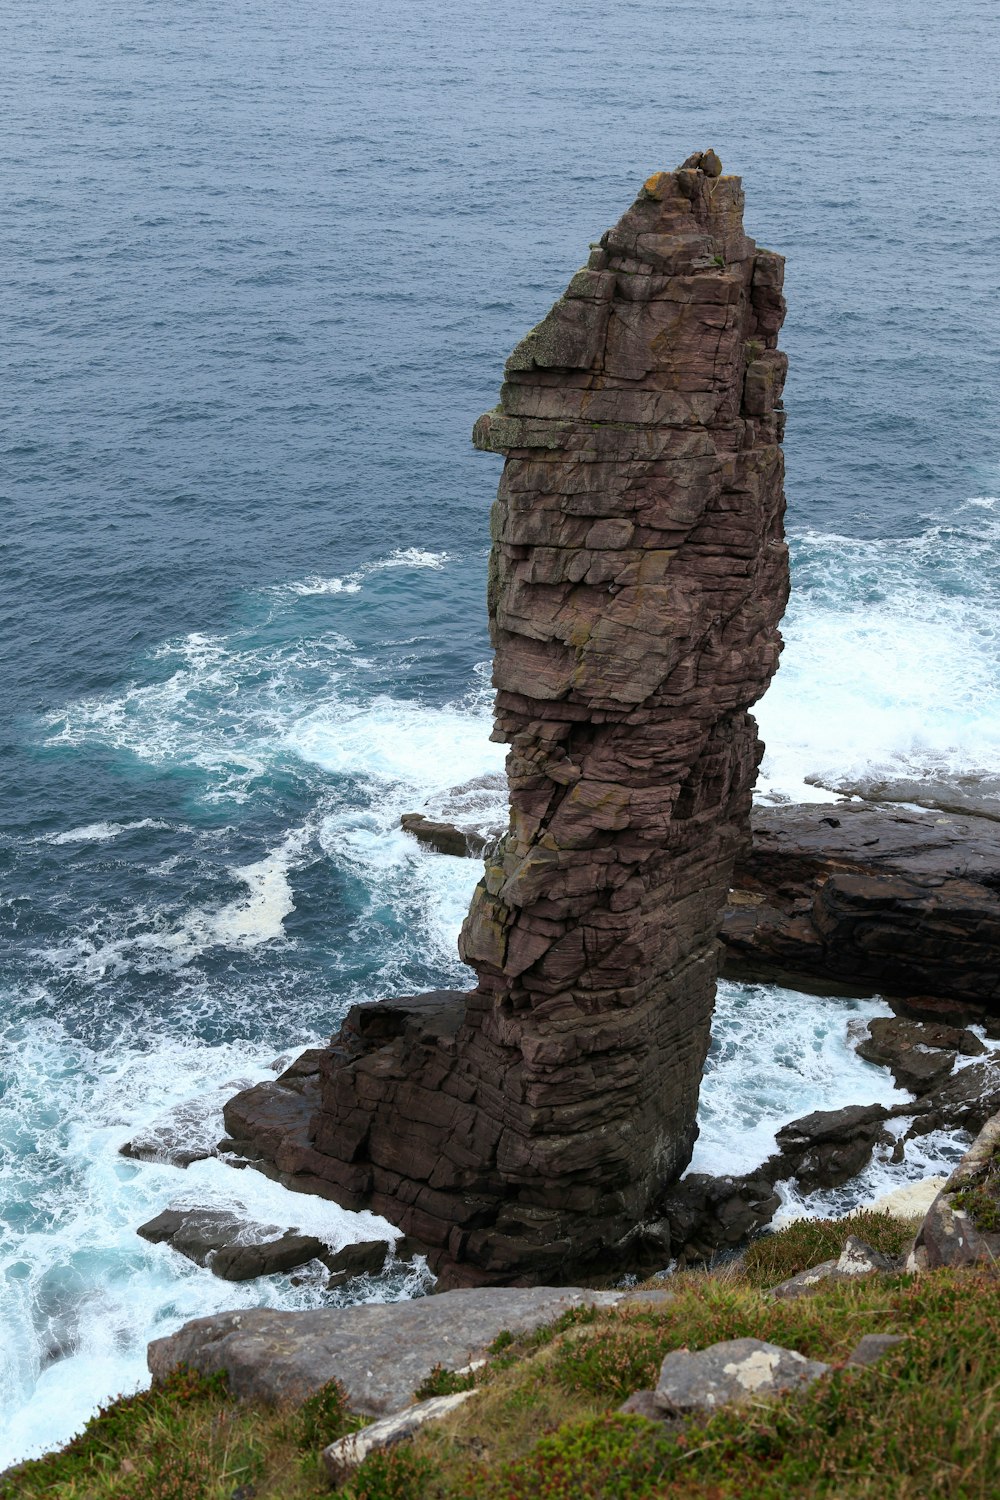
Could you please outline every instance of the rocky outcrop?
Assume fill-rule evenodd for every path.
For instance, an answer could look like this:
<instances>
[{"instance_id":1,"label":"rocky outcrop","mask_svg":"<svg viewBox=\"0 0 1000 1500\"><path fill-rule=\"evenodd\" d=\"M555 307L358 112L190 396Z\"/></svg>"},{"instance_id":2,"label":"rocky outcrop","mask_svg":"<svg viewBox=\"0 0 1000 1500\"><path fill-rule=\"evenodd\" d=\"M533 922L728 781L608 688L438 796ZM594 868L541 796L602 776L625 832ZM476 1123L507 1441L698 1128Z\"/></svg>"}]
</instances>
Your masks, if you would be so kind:
<instances>
[{"instance_id":1,"label":"rocky outcrop","mask_svg":"<svg viewBox=\"0 0 1000 1500\"><path fill-rule=\"evenodd\" d=\"M488 861L461 936L460 951L479 979L474 993L424 996L353 1009L320 1065L318 1107L305 1136L276 1144L285 1174L321 1181L345 1205L373 1207L429 1246L432 1266L448 1281L549 1280L626 1262L636 1229L689 1161L714 995L718 920L744 838L760 747L749 710L776 668L787 589L780 398L787 360L775 347L784 311L781 256L757 249L742 229L743 188L710 156L651 179L542 322L512 352L499 406L476 423L475 444L506 457L493 517L488 596L497 693L494 738L508 742L509 829ZM226 1127L266 1151L255 1110L237 1100Z\"/></svg>"},{"instance_id":2,"label":"rocky outcrop","mask_svg":"<svg viewBox=\"0 0 1000 1500\"><path fill-rule=\"evenodd\" d=\"M377 1418L404 1408L437 1366L455 1372L484 1357L498 1334L527 1334L575 1307L612 1307L627 1299L627 1294L572 1288L471 1288L409 1301L288 1312L261 1308L223 1313L192 1320L172 1335L153 1341L148 1348L148 1366L155 1380L183 1365L207 1375L226 1372L228 1389L235 1397L277 1404L301 1401L334 1378L342 1383L350 1410Z\"/></svg>"},{"instance_id":3,"label":"rocky outcrop","mask_svg":"<svg viewBox=\"0 0 1000 1500\"><path fill-rule=\"evenodd\" d=\"M162 1243L223 1279L236 1282L294 1270L313 1262L331 1273L328 1286L338 1286L353 1276L380 1274L389 1258L400 1254L402 1248L382 1239L353 1243L335 1251L317 1237L253 1221L233 1210L182 1205L169 1207L138 1228L137 1233L151 1243Z\"/></svg>"},{"instance_id":4,"label":"rocky outcrop","mask_svg":"<svg viewBox=\"0 0 1000 1500\"><path fill-rule=\"evenodd\" d=\"M926 1270L944 1266L968 1266L984 1263L995 1267L1000 1259L1000 1113L987 1120L972 1146L955 1169L930 1207L918 1232L908 1269Z\"/></svg>"},{"instance_id":5,"label":"rocky outcrop","mask_svg":"<svg viewBox=\"0 0 1000 1500\"><path fill-rule=\"evenodd\" d=\"M920 1018L962 1021L1000 1012L1000 823L990 818L851 804L754 809L753 843L738 865L735 889L724 917L725 969L732 978L843 983L870 992L958 1001L958 1009L924 1007Z\"/></svg>"}]
</instances>

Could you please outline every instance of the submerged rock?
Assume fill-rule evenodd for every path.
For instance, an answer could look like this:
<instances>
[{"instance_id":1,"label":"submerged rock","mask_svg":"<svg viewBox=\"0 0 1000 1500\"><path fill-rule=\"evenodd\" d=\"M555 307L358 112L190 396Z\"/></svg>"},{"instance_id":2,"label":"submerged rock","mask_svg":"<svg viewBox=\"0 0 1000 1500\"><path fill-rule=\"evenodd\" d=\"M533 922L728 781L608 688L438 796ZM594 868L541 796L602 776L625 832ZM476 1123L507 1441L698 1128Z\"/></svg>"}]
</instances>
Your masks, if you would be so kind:
<instances>
[{"instance_id":1,"label":"submerged rock","mask_svg":"<svg viewBox=\"0 0 1000 1500\"><path fill-rule=\"evenodd\" d=\"M973 1033L965 1029L938 1023L919 1022L896 1018L877 1018L868 1023L868 1036L856 1048L858 1056L889 1068L898 1086L919 1095L929 1092L952 1073L957 1055L974 1056L985 1054L987 1048Z\"/></svg>"},{"instance_id":2,"label":"submerged rock","mask_svg":"<svg viewBox=\"0 0 1000 1500\"><path fill-rule=\"evenodd\" d=\"M217 1089L181 1102L135 1132L120 1149L121 1155L134 1159L159 1162L185 1168L194 1162L215 1156L224 1107L235 1091L250 1087L249 1079L235 1079Z\"/></svg>"},{"instance_id":3,"label":"submerged rock","mask_svg":"<svg viewBox=\"0 0 1000 1500\"><path fill-rule=\"evenodd\" d=\"M226 1127L303 1184L320 1184L347 1207L371 1207L422 1241L446 1283L562 1279L569 1268L603 1276L629 1261L636 1226L656 1216L656 1198L689 1162L715 988L718 923L738 849L747 837L751 790L762 751L749 710L775 672L788 579L783 530L782 388L787 360L775 346L784 314L782 257L756 247L742 229L742 186L709 151L692 167L654 174L542 322L517 345L507 362L499 406L476 423L474 444L506 458L493 517L488 597L497 691L494 738L508 743L509 829L488 861L463 930L459 951L478 976L474 993L396 999L352 1010L321 1063L316 1114L276 1132L276 1094L233 1101Z\"/></svg>"}]
</instances>

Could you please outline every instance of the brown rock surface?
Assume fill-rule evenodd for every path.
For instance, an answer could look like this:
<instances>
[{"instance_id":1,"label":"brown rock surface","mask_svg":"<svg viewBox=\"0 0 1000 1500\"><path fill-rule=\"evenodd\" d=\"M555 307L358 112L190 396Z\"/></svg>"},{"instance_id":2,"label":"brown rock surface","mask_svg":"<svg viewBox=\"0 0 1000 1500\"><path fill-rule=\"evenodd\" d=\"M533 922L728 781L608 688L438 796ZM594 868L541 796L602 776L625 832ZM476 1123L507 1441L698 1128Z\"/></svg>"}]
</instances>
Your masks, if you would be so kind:
<instances>
[{"instance_id":1,"label":"brown rock surface","mask_svg":"<svg viewBox=\"0 0 1000 1500\"><path fill-rule=\"evenodd\" d=\"M274 1142L275 1101L260 1099L265 1125L238 1099L227 1113L227 1130L269 1154L287 1176L322 1181L342 1203L373 1208L425 1243L445 1281L558 1279L577 1269L613 1269L689 1159L715 989L718 921L747 824L760 747L749 711L776 669L787 589L780 398L787 360L775 347L784 312L782 259L743 234L741 181L693 167L655 174L548 314L509 357L499 406L476 423L475 445L506 456L493 518L488 596L497 694L494 738L509 743L510 824L473 898L459 948L479 979L474 993L424 996L353 1008L320 1066L320 1104L305 1136Z\"/></svg>"},{"instance_id":2,"label":"brown rock surface","mask_svg":"<svg viewBox=\"0 0 1000 1500\"><path fill-rule=\"evenodd\" d=\"M726 973L735 978L778 979L803 975L896 996L934 996L961 1001L972 1010L950 1013L938 1008L942 1020L1000 1011L1000 824L988 818L851 804L754 809L752 843L737 867L737 886L723 920Z\"/></svg>"}]
</instances>

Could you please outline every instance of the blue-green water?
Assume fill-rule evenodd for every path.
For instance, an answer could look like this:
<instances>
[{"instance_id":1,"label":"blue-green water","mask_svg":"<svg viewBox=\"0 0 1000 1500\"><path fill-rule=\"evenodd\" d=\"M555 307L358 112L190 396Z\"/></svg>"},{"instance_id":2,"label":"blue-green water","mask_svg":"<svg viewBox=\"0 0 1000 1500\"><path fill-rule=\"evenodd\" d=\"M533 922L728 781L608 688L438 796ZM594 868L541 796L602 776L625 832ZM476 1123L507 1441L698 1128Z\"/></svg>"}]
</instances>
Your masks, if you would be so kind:
<instances>
[{"instance_id":1,"label":"blue-green water","mask_svg":"<svg viewBox=\"0 0 1000 1500\"><path fill-rule=\"evenodd\" d=\"M231 1286L134 1236L135 1225L180 1194L245 1197L259 1215L319 1213L212 1163L179 1171L124 1161L116 1148L166 1104L241 1077L261 1077L276 1052L329 1032L352 1000L465 981L453 947L476 864L424 855L398 831L398 813L503 762L491 743L484 594L486 522L499 462L470 450L472 420L494 402L505 353L550 303L647 174L711 143L746 182L748 231L788 255L788 486L795 580L783 668L759 712L769 748L763 791L797 796L810 773L1000 774L1000 564L997 31L986 0L818 6L799 0L662 5L557 1L547 7L315 3L74 0L29 9L0 0L6 43L4 265L3 592L0 885L0 1300L0 1464L67 1435L99 1400L142 1377L145 1339L198 1312L261 1300L306 1305L317 1287ZM729 1169L803 1108L875 1097L885 1081L852 1056L838 1008L730 986L723 991L698 1164ZM330 1239L357 1237L363 1227L324 1205Z\"/></svg>"}]
</instances>

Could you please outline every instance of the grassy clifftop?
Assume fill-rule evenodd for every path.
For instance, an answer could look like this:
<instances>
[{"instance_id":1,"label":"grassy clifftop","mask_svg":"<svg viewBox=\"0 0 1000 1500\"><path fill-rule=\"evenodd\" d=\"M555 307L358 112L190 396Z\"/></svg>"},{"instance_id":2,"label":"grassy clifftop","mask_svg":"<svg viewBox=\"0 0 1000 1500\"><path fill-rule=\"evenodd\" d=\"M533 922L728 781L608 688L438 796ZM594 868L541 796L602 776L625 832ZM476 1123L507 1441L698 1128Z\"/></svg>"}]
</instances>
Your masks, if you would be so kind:
<instances>
[{"instance_id":1,"label":"grassy clifftop","mask_svg":"<svg viewBox=\"0 0 1000 1500\"><path fill-rule=\"evenodd\" d=\"M831 1284L809 1297L784 1302L766 1297L764 1288L837 1252L850 1231L890 1254L902 1248L908 1229L884 1215L866 1214L835 1223L801 1223L755 1243L739 1268L671 1278L672 1301L601 1310L577 1309L522 1341L500 1337L476 1380L478 1395L407 1445L370 1457L340 1495L346 1500L640 1500L784 1500L790 1496L988 1500L1000 1493L1000 1278L991 1270L859 1278L855 1284ZM277 1410L233 1402L221 1382L181 1373L157 1389L115 1402L64 1450L10 1473L0 1483L1 1500L314 1500L333 1495L318 1456L320 1447L357 1426L334 1384L297 1409ZM680 1432L616 1410L632 1390L655 1385L660 1362L671 1348L698 1348L744 1335L761 1338L833 1364L835 1372L800 1396L728 1410ZM843 1368L848 1353L865 1333L901 1333L905 1338L873 1369ZM456 1377L441 1371L422 1395L456 1388Z\"/></svg>"}]
</instances>

